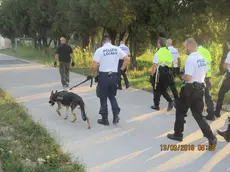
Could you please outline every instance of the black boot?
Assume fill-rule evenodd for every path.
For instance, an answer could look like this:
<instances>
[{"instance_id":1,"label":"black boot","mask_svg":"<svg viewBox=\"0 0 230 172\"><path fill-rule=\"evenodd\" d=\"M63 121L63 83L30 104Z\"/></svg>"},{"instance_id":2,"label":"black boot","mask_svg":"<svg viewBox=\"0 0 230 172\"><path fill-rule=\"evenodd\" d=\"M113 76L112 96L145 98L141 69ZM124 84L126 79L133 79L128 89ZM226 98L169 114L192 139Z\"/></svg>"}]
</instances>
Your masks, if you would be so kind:
<instances>
[{"instance_id":1,"label":"black boot","mask_svg":"<svg viewBox=\"0 0 230 172\"><path fill-rule=\"evenodd\" d=\"M215 146L216 148L217 143L217 139L215 135L213 135L213 137L208 139L209 143L209 146Z\"/></svg>"},{"instance_id":2,"label":"black boot","mask_svg":"<svg viewBox=\"0 0 230 172\"><path fill-rule=\"evenodd\" d=\"M117 86L118 91L119 90L122 90L122 86Z\"/></svg>"},{"instance_id":3,"label":"black boot","mask_svg":"<svg viewBox=\"0 0 230 172\"><path fill-rule=\"evenodd\" d=\"M174 134L168 134L167 137L172 140L181 141L183 141L183 135L179 135L181 136Z\"/></svg>"},{"instance_id":4,"label":"black boot","mask_svg":"<svg viewBox=\"0 0 230 172\"><path fill-rule=\"evenodd\" d=\"M113 124L118 124L120 119L118 115L114 115L113 118Z\"/></svg>"},{"instance_id":5,"label":"black boot","mask_svg":"<svg viewBox=\"0 0 230 172\"><path fill-rule=\"evenodd\" d=\"M220 118L221 114L220 113L220 109L219 111L220 107L217 107L215 112L215 116L218 118Z\"/></svg>"},{"instance_id":6,"label":"black boot","mask_svg":"<svg viewBox=\"0 0 230 172\"><path fill-rule=\"evenodd\" d=\"M130 86L129 82L127 85L126 83L126 88L127 90Z\"/></svg>"},{"instance_id":7,"label":"black boot","mask_svg":"<svg viewBox=\"0 0 230 172\"><path fill-rule=\"evenodd\" d=\"M168 112L172 110L175 105L173 101L172 101L168 103L168 107L167 110Z\"/></svg>"},{"instance_id":8,"label":"black boot","mask_svg":"<svg viewBox=\"0 0 230 172\"><path fill-rule=\"evenodd\" d=\"M150 107L152 108L151 109L159 111L160 109L160 107L155 105Z\"/></svg>"},{"instance_id":9,"label":"black boot","mask_svg":"<svg viewBox=\"0 0 230 172\"><path fill-rule=\"evenodd\" d=\"M98 123L102 125L109 126L109 123L108 118L106 118L102 117L102 119L98 119Z\"/></svg>"},{"instance_id":10,"label":"black boot","mask_svg":"<svg viewBox=\"0 0 230 172\"><path fill-rule=\"evenodd\" d=\"M214 115L212 115L208 114L205 118L207 119L205 120L214 121L216 119Z\"/></svg>"},{"instance_id":11,"label":"black boot","mask_svg":"<svg viewBox=\"0 0 230 172\"><path fill-rule=\"evenodd\" d=\"M224 137L224 139L228 142L230 142L230 124L229 124L227 129L224 131L218 130L217 133L223 137ZM230 123L230 119L229 117L229 121Z\"/></svg>"}]
</instances>

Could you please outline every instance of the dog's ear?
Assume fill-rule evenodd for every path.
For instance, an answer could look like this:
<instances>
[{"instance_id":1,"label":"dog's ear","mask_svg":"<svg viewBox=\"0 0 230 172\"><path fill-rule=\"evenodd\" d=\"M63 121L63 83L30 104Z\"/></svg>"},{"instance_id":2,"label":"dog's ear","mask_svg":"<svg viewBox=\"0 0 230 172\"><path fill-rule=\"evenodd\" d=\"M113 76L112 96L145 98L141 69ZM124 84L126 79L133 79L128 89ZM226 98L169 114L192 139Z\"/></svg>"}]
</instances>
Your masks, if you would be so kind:
<instances>
[{"instance_id":1,"label":"dog's ear","mask_svg":"<svg viewBox=\"0 0 230 172\"><path fill-rule=\"evenodd\" d=\"M55 94L58 93L57 89L55 93Z\"/></svg>"},{"instance_id":2,"label":"dog's ear","mask_svg":"<svg viewBox=\"0 0 230 172\"><path fill-rule=\"evenodd\" d=\"M51 95L53 95L54 94L52 90Z\"/></svg>"}]
</instances>

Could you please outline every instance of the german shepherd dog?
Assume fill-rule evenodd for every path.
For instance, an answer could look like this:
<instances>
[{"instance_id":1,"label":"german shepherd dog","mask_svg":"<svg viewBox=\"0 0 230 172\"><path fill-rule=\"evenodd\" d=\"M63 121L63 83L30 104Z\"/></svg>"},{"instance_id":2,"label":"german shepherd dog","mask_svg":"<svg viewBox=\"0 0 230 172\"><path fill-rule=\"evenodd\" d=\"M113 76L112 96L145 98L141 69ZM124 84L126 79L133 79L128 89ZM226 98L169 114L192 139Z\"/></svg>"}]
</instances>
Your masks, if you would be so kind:
<instances>
[{"instance_id":1,"label":"german shepherd dog","mask_svg":"<svg viewBox=\"0 0 230 172\"><path fill-rule=\"evenodd\" d=\"M63 105L64 106L66 107L66 117L64 118L65 120L68 119L68 115L69 107L71 108L71 111L74 117L74 120L71 122L75 122L77 119L76 113L74 113L74 110L79 106L80 111L81 109L81 115L83 120L86 121L87 121L88 127L89 130L91 128L89 119L88 118L86 115L85 108L85 104L82 98L78 95L74 93L66 91L59 91L61 92L56 91L55 94L52 90L50 97L50 99L49 103L53 106L54 106L56 102L58 106L56 110L59 116L61 116L60 110L61 110Z\"/></svg>"}]
</instances>

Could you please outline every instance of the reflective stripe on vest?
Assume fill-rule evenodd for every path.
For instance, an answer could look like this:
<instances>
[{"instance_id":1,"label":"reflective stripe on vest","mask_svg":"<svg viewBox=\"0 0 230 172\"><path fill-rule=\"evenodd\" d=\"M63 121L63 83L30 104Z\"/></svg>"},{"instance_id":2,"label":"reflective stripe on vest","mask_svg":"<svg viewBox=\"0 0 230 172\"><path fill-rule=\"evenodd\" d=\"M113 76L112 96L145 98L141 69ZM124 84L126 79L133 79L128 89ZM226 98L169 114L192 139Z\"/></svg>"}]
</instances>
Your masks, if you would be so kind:
<instances>
[{"instance_id":1,"label":"reflective stripe on vest","mask_svg":"<svg viewBox=\"0 0 230 172\"><path fill-rule=\"evenodd\" d=\"M211 64L212 60L210 52L205 48L201 46L199 48L198 46L198 51L205 59L207 63L208 70L207 77L211 77L211 72L212 74L211 68Z\"/></svg>"},{"instance_id":2,"label":"reflective stripe on vest","mask_svg":"<svg viewBox=\"0 0 230 172\"><path fill-rule=\"evenodd\" d=\"M158 65L163 66L165 66L172 67L172 63L173 59L172 53L167 48L163 47L164 48L160 48L157 52L158 58Z\"/></svg>"}]
</instances>

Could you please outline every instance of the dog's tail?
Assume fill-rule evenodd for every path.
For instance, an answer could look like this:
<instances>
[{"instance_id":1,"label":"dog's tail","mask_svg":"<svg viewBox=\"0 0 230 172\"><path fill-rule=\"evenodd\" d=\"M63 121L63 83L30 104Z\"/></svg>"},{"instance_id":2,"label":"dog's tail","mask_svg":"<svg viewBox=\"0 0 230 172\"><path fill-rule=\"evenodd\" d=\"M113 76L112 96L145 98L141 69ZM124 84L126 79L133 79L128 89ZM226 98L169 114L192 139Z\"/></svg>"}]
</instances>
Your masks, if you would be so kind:
<instances>
[{"instance_id":1,"label":"dog's tail","mask_svg":"<svg viewBox=\"0 0 230 172\"><path fill-rule=\"evenodd\" d=\"M88 119L85 111L85 105L83 101L80 102L81 115L83 120L86 121Z\"/></svg>"}]
</instances>

